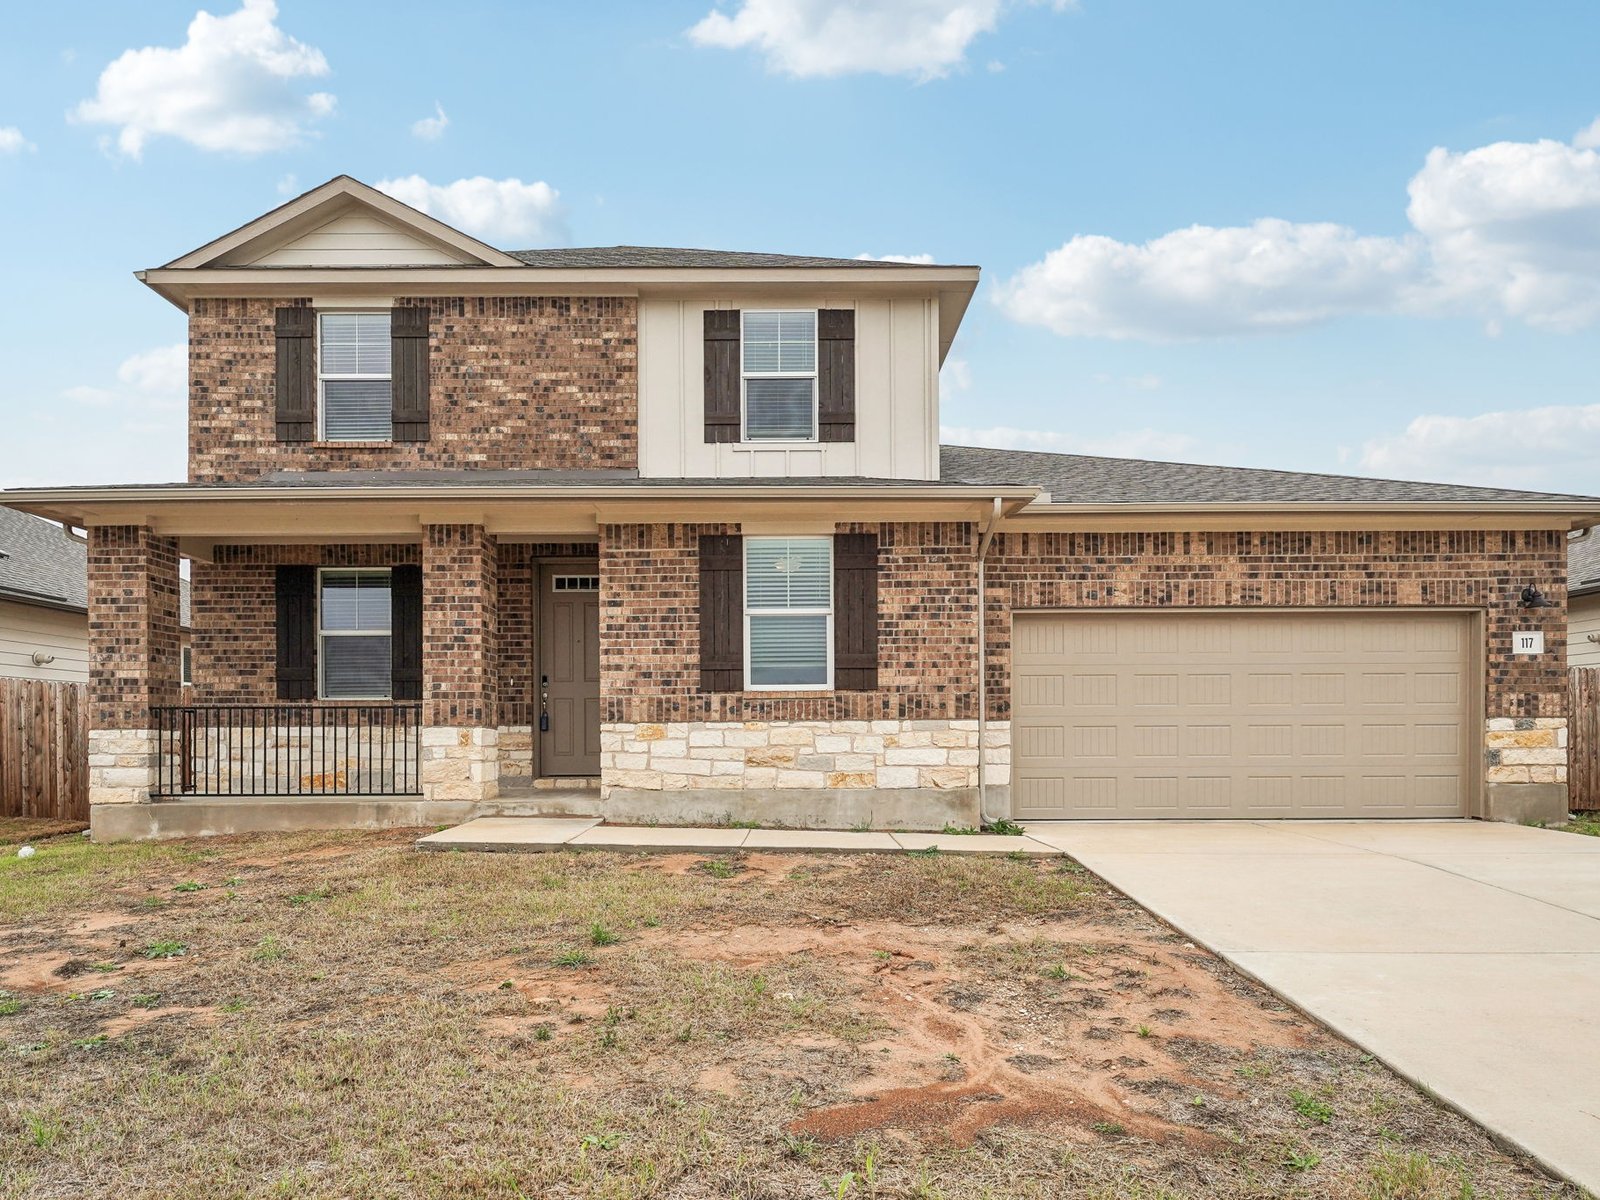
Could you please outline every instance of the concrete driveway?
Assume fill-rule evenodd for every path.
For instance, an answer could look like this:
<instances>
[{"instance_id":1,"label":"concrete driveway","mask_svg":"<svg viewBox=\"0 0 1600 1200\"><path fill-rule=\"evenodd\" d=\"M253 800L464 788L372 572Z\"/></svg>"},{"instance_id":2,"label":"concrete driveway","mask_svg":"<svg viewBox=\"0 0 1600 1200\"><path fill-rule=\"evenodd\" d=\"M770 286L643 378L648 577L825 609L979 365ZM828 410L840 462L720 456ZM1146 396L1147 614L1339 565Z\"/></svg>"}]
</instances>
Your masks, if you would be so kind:
<instances>
[{"instance_id":1,"label":"concrete driveway","mask_svg":"<svg viewBox=\"0 0 1600 1200\"><path fill-rule=\"evenodd\" d=\"M1471 822L1031 822L1027 834L1066 852L1150 910L1557 1172L1600 1193L1600 1042L1594 1022L1600 999L1600 839L1509 825Z\"/></svg>"}]
</instances>

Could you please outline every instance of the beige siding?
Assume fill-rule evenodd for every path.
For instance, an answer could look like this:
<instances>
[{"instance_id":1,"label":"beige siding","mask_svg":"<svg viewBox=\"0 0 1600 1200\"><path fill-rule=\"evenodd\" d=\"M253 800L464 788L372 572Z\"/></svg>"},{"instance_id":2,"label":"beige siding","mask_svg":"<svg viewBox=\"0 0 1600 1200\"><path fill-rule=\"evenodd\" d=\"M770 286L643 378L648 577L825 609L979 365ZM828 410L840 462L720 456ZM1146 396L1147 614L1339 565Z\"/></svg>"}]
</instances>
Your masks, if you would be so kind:
<instances>
[{"instance_id":1,"label":"beige siding","mask_svg":"<svg viewBox=\"0 0 1600 1200\"><path fill-rule=\"evenodd\" d=\"M1569 602L1568 624L1568 666L1600 667L1600 594L1592 594L1574 599Z\"/></svg>"},{"instance_id":2,"label":"beige siding","mask_svg":"<svg viewBox=\"0 0 1600 1200\"><path fill-rule=\"evenodd\" d=\"M369 214L346 213L264 254L249 265L268 266L380 266L455 265L472 261Z\"/></svg>"},{"instance_id":3,"label":"beige siding","mask_svg":"<svg viewBox=\"0 0 1600 1200\"><path fill-rule=\"evenodd\" d=\"M721 478L855 475L904 479L937 479L938 361L938 306L936 298L863 298L816 296L697 298L646 297L640 301L640 472L644 477ZM856 439L853 443L706 444L703 435L703 312L709 308L809 308L853 308L856 313Z\"/></svg>"},{"instance_id":4,"label":"beige siding","mask_svg":"<svg viewBox=\"0 0 1600 1200\"><path fill-rule=\"evenodd\" d=\"M0 676L56 681L85 682L88 678L87 615L0 600ZM34 653L53 655L54 661L42 666L33 663Z\"/></svg>"}]
</instances>

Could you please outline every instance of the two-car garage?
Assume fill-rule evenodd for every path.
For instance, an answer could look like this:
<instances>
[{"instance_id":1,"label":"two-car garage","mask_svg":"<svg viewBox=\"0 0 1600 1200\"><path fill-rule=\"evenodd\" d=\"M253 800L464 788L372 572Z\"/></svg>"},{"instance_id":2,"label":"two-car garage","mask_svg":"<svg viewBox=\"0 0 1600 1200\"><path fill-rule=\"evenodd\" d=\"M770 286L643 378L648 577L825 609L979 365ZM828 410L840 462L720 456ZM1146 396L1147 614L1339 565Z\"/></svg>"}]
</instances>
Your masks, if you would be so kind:
<instances>
[{"instance_id":1,"label":"two-car garage","mask_svg":"<svg viewBox=\"0 0 1600 1200\"><path fill-rule=\"evenodd\" d=\"M1351 817L1454 817L1467 815L1476 776L1481 674L1476 614L1458 611L1370 610L1166 610L1015 612L1012 642L1012 812L1020 819Z\"/></svg>"}]
</instances>

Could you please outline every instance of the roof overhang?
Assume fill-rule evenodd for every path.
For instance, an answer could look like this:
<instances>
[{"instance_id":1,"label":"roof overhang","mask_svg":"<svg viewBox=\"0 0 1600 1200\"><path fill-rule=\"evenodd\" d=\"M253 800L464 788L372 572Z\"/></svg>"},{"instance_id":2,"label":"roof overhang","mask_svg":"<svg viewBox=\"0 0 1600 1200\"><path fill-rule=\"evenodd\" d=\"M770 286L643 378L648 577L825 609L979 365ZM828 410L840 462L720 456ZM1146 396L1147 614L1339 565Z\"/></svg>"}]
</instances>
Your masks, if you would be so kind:
<instances>
[{"instance_id":1,"label":"roof overhang","mask_svg":"<svg viewBox=\"0 0 1600 1200\"><path fill-rule=\"evenodd\" d=\"M87 613L87 607L59 597L48 596L23 590L0 587L0 602L8 602L71 613Z\"/></svg>"},{"instance_id":2,"label":"roof overhang","mask_svg":"<svg viewBox=\"0 0 1600 1200\"><path fill-rule=\"evenodd\" d=\"M1059 529L1094 531L1239 531L1264 530L1576 529L1600 521L1600 510L1569 499L1466 502L1270 502L1074 503L1041 498L1007 521L1006 528L1021 531Z\"/></svg>"}]
</instances>

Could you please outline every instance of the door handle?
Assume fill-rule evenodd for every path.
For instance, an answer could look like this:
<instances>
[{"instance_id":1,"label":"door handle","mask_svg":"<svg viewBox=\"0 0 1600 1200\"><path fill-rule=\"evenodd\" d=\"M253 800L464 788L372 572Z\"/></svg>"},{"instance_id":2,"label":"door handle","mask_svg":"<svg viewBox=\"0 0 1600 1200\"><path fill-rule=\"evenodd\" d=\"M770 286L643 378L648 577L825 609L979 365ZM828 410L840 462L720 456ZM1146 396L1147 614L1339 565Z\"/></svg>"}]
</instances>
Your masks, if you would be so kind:
<instances>
[{"instance_id":1,"label":"door handle","mask_svg":"<svg viewBox=\"0 0 1600 1200\"><path fill-rule=\"evenodd\" d=\"M550 677L546 674L541 676L540 709L539 726L540 732L548 732L550 727L548 702L549 698L548 686Z\"/></svg>"}]
</instances>

